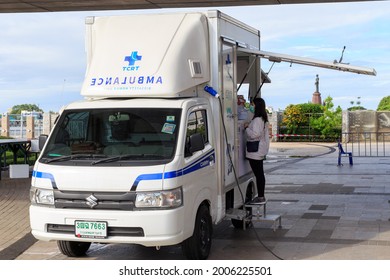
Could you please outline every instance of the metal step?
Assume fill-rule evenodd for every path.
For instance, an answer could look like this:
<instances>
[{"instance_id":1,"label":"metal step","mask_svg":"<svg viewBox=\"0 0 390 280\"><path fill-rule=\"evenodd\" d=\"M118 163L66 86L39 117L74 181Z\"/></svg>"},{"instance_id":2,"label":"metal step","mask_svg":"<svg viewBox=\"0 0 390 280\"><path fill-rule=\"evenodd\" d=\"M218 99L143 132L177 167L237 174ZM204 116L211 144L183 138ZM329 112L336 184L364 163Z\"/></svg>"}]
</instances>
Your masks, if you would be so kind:
<instances>
[{"instance_id":1,"label":"metal step","mask_svg":"<svg viewBox=\"0 0 390 280\"><path fill-rule=\"evenodd\" d=\"M251 209L252 218L253 217L258 217L265 216L266 214L266 201L265 203L257 204L245 204L245 208Z\"/></svg>"},{"instance_id":2,"label":"metal step","mask_svg":"<svg viewBox=\"0 0 390 280\"><path fill-rule=\"evenodd\" d=\"M231 219L244 220L248 215L247 211L241 209L237 209L231 208L226 211L226 213L225 217Z\"/></svg>"},{"instance_id":3,"label":"metal step","mask_svg":"<svg viewBox=\"0 0 390 280\"><path fill-rule=\"evenodd\" d=\"M263 216L252 216L252 222L267 222L272 224L272 226L274 233L276 230L277 226L277 224L279 229L282 228L281 217L280 215L271 215L267 214Z\"/></svg>"},{"instance_id":4,"label":"metal step","mask_svg":"<svg viewBox=\"0 0 390 280\"><path fill-rule=\"evenodd\" d=\"M267 199L264 203L254 204L249 203L245 204L245 207L250 208L252 208L265 207L267 203Z\"/></svg>"},{"instance_id":5,"label":"metal step","mask_svg":"<svg viewBox=\"0 0 390 280\"><path fill-rule=\"evenodd\" d=\"M234 219L243 221L243 229L245 230L246 226L245 222L266 222L272 224L273 231L276 231L276 228L282 228L281 215L272 215L266 213L266 202L262 204L245 204L244 207L246 209L250 208L251 211L240 209L236 209L232 208L227 210L225 217L227 219Z\"/></svg>"}]
</instances>

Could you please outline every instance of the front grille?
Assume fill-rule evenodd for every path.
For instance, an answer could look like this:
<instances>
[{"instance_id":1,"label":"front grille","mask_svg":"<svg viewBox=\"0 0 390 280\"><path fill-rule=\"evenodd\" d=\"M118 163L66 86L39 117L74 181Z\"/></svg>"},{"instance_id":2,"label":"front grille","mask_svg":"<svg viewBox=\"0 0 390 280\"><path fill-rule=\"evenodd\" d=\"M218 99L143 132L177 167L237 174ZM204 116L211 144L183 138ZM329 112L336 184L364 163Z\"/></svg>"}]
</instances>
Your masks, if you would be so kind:
<instances>
[{"instance_id":1,"label":"front grille","mask_svg":"<svg viewBox=\"0 0 390 280\"><path fill-rule=\"evenodd\" d=\"M107 229L107 233L108 237L114 236L133 237L142 237L144 236L144 232L142 228L138 227L113 227L109 226ZM47 232L49 233L62 234L70 234L74 235L75 233L75 226L73 225L47 224Z\"/></svg>"},{"instance_id":2,"label":"front grille","mask_svg":"<svg viewBox=\"0 0 390 280\"><path fill-rule=\"evenodd\" d=\"M108 210L123 210L132 211L134 208L134 206L136 195L134 192L125 192L121 193L113 192L84 192L66 191L54 190L55 207L65 209L65 208L72 209L85 209Z\"/></svg>"}]
</instances>

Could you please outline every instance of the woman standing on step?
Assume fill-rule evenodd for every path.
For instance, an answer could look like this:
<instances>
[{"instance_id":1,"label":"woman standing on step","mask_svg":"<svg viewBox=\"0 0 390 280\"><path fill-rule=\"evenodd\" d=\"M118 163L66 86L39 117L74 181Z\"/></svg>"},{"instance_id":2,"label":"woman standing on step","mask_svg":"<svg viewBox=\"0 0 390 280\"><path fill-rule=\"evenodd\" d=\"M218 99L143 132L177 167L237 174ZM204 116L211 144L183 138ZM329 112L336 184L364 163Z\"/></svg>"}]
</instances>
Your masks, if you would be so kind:
<instances>
[{"instance_id":1,"label":"woman standing on step","mask_svg":"<svg viewBox=\"0 0 390 280\"><path fill-rule=\"evenodd\" d=\"M269 150L269 130L268 125L269 125L265 102L262 98L255 98L252 102L251 106L251 110L254 114L254 116L250 123L245 123L247 142L246 157L248 160L256 178L256 183L257 187L258 195L251 203L265 203L265 198L264 194L265 186L265 177L264 173L263 162Z\"/></svg>"}]
</instances>

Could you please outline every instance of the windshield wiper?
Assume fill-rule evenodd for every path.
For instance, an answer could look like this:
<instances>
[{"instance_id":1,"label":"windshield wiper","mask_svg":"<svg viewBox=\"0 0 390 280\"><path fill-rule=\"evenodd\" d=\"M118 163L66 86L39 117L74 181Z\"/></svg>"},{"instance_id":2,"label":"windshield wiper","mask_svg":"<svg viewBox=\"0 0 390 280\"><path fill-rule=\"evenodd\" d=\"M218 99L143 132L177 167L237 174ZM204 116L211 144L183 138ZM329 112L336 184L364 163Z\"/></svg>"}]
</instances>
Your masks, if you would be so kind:
<instances>
[{"instance_id":1,"label":"windshield wiper","mask_svg":"<svg viewBox=\"0 0 390 280\"><path fill-rule=\"evenodd\" d=\"M67 155L56 157L51 159L47 159L46 162L47 163L57 162L62 161L68 161L76 159L94 158L99 158L103 157L106 158L106 156L105 155L87 154L77 154L73 155Z\"/></svg>"},{"instance_id":2,"label":"windshield wiper","mask_svg":"<svg viewBox=\"0 0 390 280\"><path fill-rule=\"evenodd\" d=\"M91 163L93 165L97 165L95 164L114 162L123 160L134 159L145 159L143 158L159 159L164 158L164 156L152 154L125 154L127 155L115 156L98 160Z\"/></svg>"}]
</instances>

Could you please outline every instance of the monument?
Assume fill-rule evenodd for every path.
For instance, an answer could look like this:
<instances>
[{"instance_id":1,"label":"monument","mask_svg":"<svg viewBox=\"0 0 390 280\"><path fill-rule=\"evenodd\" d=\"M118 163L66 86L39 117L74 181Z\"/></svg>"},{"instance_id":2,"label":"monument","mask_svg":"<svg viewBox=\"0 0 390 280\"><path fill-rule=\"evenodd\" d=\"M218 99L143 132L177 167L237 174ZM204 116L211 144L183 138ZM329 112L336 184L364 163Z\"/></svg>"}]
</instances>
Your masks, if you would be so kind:
<instances>
[{"instance_id":1,"label":"monument","mask_svg":"<svg viewBox=\"0 0 390 280\"><path fill-rule=\"evenodd\" d=\"M320 104L320 105L322 104L321 95L319 91L319 76L317 73L316 77L315 86L316 86L316 90L313 94L312 99L312 103L315 104Z\"/></svg>"}]
</instances>

